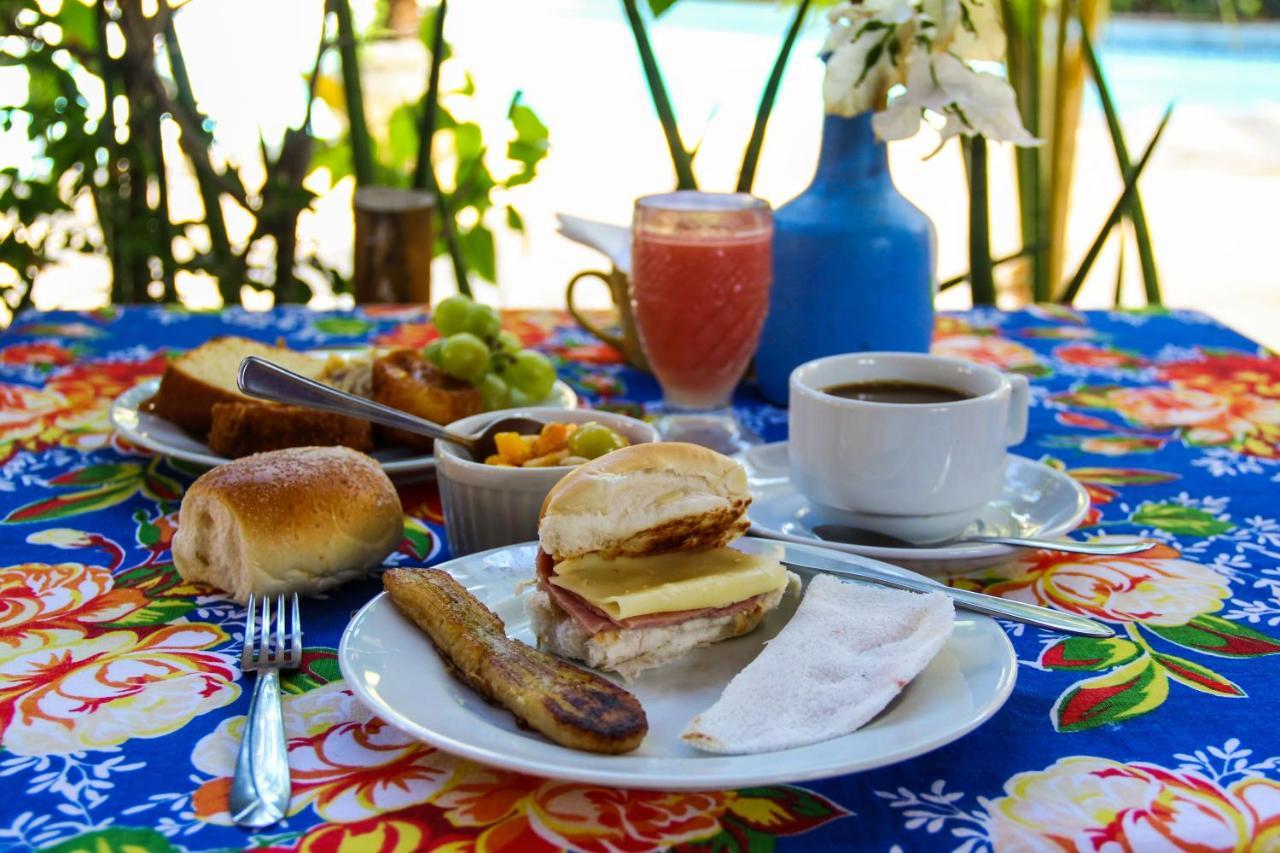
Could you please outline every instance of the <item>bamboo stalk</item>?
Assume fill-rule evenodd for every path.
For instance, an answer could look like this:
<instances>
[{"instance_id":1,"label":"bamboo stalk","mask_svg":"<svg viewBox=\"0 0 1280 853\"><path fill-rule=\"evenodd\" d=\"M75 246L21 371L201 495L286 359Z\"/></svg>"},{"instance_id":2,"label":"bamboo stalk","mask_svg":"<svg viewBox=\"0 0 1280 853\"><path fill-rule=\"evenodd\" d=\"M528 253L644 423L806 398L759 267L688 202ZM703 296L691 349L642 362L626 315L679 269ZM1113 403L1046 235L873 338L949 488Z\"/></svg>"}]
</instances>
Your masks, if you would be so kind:
<instances>
[{"instance_id":1,"label":"bamboo stalk","mask_svg":"<svg viewBox=\"0 0 1280 853\"><path fill-rule=\"evenodd\" d=\"M992 260L990 251L987 149L985 137L976 134L967 145L970 191L969 234L970 281L971 297L973 305L994 305L996 300Z\"/></svg>"},{"instance_id":2,"label":"bamboo stalk","mask_svg":"<svg viewBox=\"0 0 1280 853\"><path fill-rule=\"evenodd\" d=\"M1121 174L1127 173L1131 164L1126 142L1112 94L1100 62L1087 31L1082 33L1082 47L1107 123ZM1162 305L1162 295L1149 231L1140 192L1135 189L1125 214L1133 226L1147 303L1153 305Z\"/></svg>"},{"instance_id":3,"label":"bamboo stalk","mask_svg":"<svg viewBox=\"0 0 1280 853\"><path fill-rule=\"evenodd\" d=\"M634 38L650 93L667 142L677 179L677 189L698 189L692 166L692 159L681 138L673 109L645 28L644 22L635 0L621 0L629 24Z\"/></svg>"},{"instance_id":4,"label":"bamboo stalk","mask_svg":"<svg viewBox=\"0 0 1280 853\"><path fill-rule=\"evenodd\" d=\"M1111 231L1122 216L1124 210L1142 172L1145 168L1172 115L1172 104L1166 110L1157 128L1139 160L1125 175L1124 187L1112 210L1081 263L1076 273L1068 283L1057 300L1067 305L1074 301L1093 263L1096 259Z\"/></svg>"},{"instance_id":5,"label":"bamboo stalk","mask_svg":"<svg viewBox=\"0 0 1280 853\"><path fill-rule=\"evenodd\" d=\"M1032 255L1037 251L1037 247L1024 247L1013 253L992 260L992 266L997 267L1006 263ZM969 271L964 272L941 282L939 286L939 291L950 289L959 285L969 280Z\"/></svg>"},{"instance_id":6,"label":"bamboo stalk","mask_svg":"<svg viewBox=\"0 0 1280 853\"><path fill-rule=\"evenodd\" d=\"M1040 21L1039 0L1029 0L1023 13L1013 0L1001 0L1001 12L1007 35L1007 70L1025 126L1035 136L1043 136L1040 115L1040 61L1039 46L1042 26ZM1024 247L1044 245L1041 173L1042 149L1031 147L1015 148L1015 158L1022 243ZM1048 293L1046 272L1042 253L1031 253L1029 266L1029 280L1023 287L1033 301L1045 301Z\"/></svg>"},{"instance_id":7,"label":"bamboo stalk","mask_svg":"<svg viewBox=\"0 0 1280 853\"><path fill-rule=\"evenodd\" d=\"M1071 19L1067 0L1059 0L1056 14L1051 69L1052 73L1048 143L1045 147L1047 162L1045 227L1047 252L1044 259L1045 273L1049 282L1060 280L1065 259L1064 247L1066 218L1070 197L1069 164L1074 147L1074 127L1068 125L1068 111L1067 104L1070 75L1068 70L1067 37Z\"/></svg>"},{"instance_id":8,"label":"bamboo stalk","mask_svg":"<svg viewBox=\"0 0 1280 853\"><path fill-rule=\"evenodd\" d=\"M812 0L801 0L776 58L761 98L752 132L745 152L737 186L737 192L749 193L752 187L767 126L776 98L784 71Z\"/></svg>"},{"instance_id":9,"label":"bamboo stalk","mask_svg":"<svg viewBox=\"0 0 1280 853\"><path fill-rule=\"evenodd\" d=\"M424 190L428 188L431 172L430 167L433 141L437 123L437 113L439 97L439 77L445 48L444 37L444 23L447 12L447 0L440 0L437 10L432 37L431 54L427 86L423 99L419 124L419 142L417 160L411 186L415 189Z\"/></svg>"},{"instance_id":10,"label":"bamboo stalk","mask_svg":"<svg viewBox=\"0 0 1280 853\"><path fill-rule=\"evenodd\" d=\"M342 78L347 112L355 178L358 185L372 184L374 178L372 144L364 109L364 104L357 52L357 41L348 0L327 0L337 19L338 43L341 60Z\"/></svg>"},{"instance_id":11,"label":"bamboo stalk","mask_svg":"<svg viewBox=\"0 0 1280 853\"><path fill-rule=\"evenodd\" d=\"M1124 277L1125 255L1126 242L1124 238L1123 228L1123 224L1120 225L1120 235L1118 247L1118 255L1116 279L1113 295L1113 306L1118 309L1122 307L1123 285Z\"/></svg>"}]
</instances>

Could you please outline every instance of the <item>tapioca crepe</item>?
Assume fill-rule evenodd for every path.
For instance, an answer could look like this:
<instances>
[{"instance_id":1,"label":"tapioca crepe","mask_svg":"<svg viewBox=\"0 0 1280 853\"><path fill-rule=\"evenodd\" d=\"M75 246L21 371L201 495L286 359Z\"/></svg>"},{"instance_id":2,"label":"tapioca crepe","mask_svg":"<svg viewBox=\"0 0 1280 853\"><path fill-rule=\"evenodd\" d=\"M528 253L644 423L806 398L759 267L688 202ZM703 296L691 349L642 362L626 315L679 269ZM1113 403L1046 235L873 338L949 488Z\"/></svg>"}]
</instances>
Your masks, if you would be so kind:
<instances>
[{"instance_id":1,"label":"tapioca crepe","mask_svg":"<svg viewBox=\"0 0 1280 853\"><path fill-rule=\"evenodd\" d=\"M921 594L843 582L823 574L812 579L793 618L753 661L729 682L716 704L692 720L681 737L699 750L729 754L761 753L806 745L851 733L875 717L925 667L951 636L955 612L950 598L942 593Z\"/></svg>"}]
</instances>

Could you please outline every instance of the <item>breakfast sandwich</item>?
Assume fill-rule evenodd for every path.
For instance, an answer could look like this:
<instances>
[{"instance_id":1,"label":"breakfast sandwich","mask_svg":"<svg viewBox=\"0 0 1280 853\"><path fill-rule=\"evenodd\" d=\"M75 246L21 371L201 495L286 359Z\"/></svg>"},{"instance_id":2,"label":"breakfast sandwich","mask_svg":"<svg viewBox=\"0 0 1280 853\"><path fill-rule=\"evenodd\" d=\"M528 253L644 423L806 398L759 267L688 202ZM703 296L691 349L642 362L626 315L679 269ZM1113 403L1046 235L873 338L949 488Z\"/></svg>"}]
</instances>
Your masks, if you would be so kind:
<instances>
[{"instance_id":1,"label":"breakfast sandwich","mask_svg":"<svg viewBox=\"0 0 1280 853\"><path fill-rule=\"evenodd\" d=\"M683 443L648 443L621 449L582 465L559 482L544 500L540 521L536 592L527 599L532 626L542 649L628 677L679 658L693 648L749 633L777 606L794 578L777 560L727 547L750 526L743 515L750 501L745 470L732 459L702 447Z\"/></svg>"}]
</instances>

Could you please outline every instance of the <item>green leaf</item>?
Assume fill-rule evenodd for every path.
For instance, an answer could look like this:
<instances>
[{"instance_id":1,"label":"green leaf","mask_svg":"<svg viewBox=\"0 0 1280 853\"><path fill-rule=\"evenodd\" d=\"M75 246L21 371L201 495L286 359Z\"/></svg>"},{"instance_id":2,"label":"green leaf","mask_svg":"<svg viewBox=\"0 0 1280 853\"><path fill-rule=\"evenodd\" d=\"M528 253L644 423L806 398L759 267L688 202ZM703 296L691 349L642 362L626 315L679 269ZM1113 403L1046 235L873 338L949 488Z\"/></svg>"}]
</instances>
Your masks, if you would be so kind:
<instances>
[{"instance_id":1,"label":"green leaf","mask_svg":"<svg viewBox=\"0 0 1280 853\"><path fill-rule=\"evenodd\" d=\"M1076 732L1089 730L1111 723L1117 723L1148 713L1163 703L1168 696L1168 680L1164 669L1156 665L1150 657L1142 656L1105 675L1077 682L1062 695L1055 704L1051 714L1056 730L1063 732Z\"/></svg>"},{"instance_id":2,"label":"green leaf","mask_svg":"<svg viewBox=\"0 0 1280 853\"><path fill-rule=\"evenodd\" d=\"M138 489L138 484L132 480L119 484L112 484L96 489L44 498L13 510L0 524L17 524L49 521L100 510L116 505L130 498Z\"/></svg>"},{"instance_id":3,"label":"green leaf","mask_svg":"<svg viewBox=\"0 0 1280 853\"><path fill-rule=\"evenodd\" d=\"M1086 467L1070 469L1066 472L1077 481L1088 484L1121 486L1130 485L1150 485L1171 482L1180 479L1178 474L1147 469L1125 468Z\"/></svg>"},{"instance_id":4,"label":"green leaf","mask_svg":"<svg viewBox=\"0 0 1280 853\"><path fill-rule=\"evenodd\" d=\"M325 647L304 648L301 662L297 670L282 673L281 688L287 693L295 695L304 693L326 684L341 680L342 676L337 661L336 649Z\"/></svg>"},{"instance_id":5,"label":"green leaf","mask_svg":"<svg viewBox=\"0 0 1280 853\"><path fill-rule=\"evenodd\" d=\"M388 123L386 152L388 164L395 173L407 173L416 160L418 148L418 132L416 111L412 105L403 104L393 111Z\"/></svg>"},{"instance_id":6,"label":"green leaf","mask_svg":"<svg viewBox=\"0 0 1280 853\"><path fill-rule=\"evenodd\" d=\"M116 826L101 830L92 831L48 847L42 848L46 853L143 853L178 853L179 849L172 844L165 836L155 830L147 828L129 828Z\"/></svg>"},{"instance_id":7,"label":"green leaf","mask_svg":"<svg viewBox=\"0 0 1280 853\"><path fill-rule=\"evenodd\" d=\"M648 4L651 11L655 18L659 17L672 8L679 0L648 0Z\"/></svg>"},{"instance_id":8,"label":"green leaf","mask_svg":"<svg viewBox=\"0 0 1280 853\"><path fill-rule=\"evenodd\" d=\"M368 321L359 318L334 316L321 318L313 323L314 329L328 336L353 337L360 337L366 334L373 328L373 324Z\"/></svg>"},{"instance_id":9,"label":"green leaf","mask_svg":"<svg viewBox=\"0 0 1280 853\"><path fill-rule=\"evenodd\" d=\"M1203 665L1178 657L1161 653L1154 653L1153 658L1175 681L1202 692L1234 698L1242 698L1246 696L1245 691L1229 680Z\"/></svg>"},{"instance_id":10,"label":"green leaf","mask_svg":"<svg viewBox=\"0 0 1280 853\"><path fill-rule=\"evenodd\" d=\"M846 810L821 795L803 788L786 785L777 785L738 790L736 799L730 804L728 817L735 822L773 836L799 834L849 814Z\"/></svg>"},{"instance_id":11,"label":"green leaf","mask_svg":"<svg viewBox=\"0 0 1280 853\"><path fill-rule=\"evenodd\" d=\"M398 550L417 560L428 560L433 551L434 547L433 535L429 528L414 520L406 522L403 538Z\"/></svg>"},{"instance_id":12,"label":"green leaf","mask_svg":"<svg viewBox=\"0 0 1280 853\"><path fill-rule=\"evenodd\" d=\"M1140 506L1129 520L1136 525L1149 525L1176 535L1206 537L1221 534L1233 529L1234 525L1227 521L1221 519L1202 509L1170 503L1145 503Z\"/></svg>"},{"instance_id":13,"label":"green leaf","mask_svg":"<svg viewBox=\"0 0 1280 853\"><path fill-rule=\"evenodd\" d=\"M1116 637L1105 639L1078 637L1068 637L1048 647L1040 654L1039 665L1045 669L1069 671L1103 671L1134 660L1142 656L1143 651L1137 644L1128 639Z\"/></svg>"},{"instance_id":14,"label":"green leaf","mask_svg":"<svg viewBox=\"0 0 1280 853\"><path fill-rule=\"evenodd\" d=\"M137 478L141 471L141 466L133 463L104 463L89 466L67 472L49 480L49 485L64 486L94 486L121 480Z\"/></svg>"},{"instance_id":15,"label":"green leaf","mask_svg":"<svg viewBox=\"0 0 1280 853\"><path fill-rule=\"evenodd\" d=\"M508 227L513 231L524 234L525 230L525 225L522 216L515 208L508 205L506 208L506 219Z\"/></svg>"},{"instance_id":16,"label":"green leaf","mask_svg":"<svg viewBox=\"0 0 1280 853\"><path fill-rule=\"evenodd\" d=\"M469 230L458 234L461 249L467 268L489 282L496 282L496 255L493 235L482 223Z\"/></svg>"},{"instance_id":17,"label":"green leaf","mask_svg":"<svg viewBox=\"0 0 1280 853\"><path fill-rule=\"evenodd\" d=\"M184 490L182 485L175 479L159 473L153 465L149 466L143 477L142 492L146 497L159 502L176 502L180 500Z\"/></svg>"},{"instance_id":18,"label":"green leaf","mask_svg":"<svg viewBox=\"0 0 1280 853\"><path fill-rule=\"evenodd\" d=\"M1280 641L1244 625L1209 614L1201 614L1181 626L1164 626L1144 624L1145 629L1177 645L1220 657L1235 658L1250 658L1280 653Z\"/></svg>"}]
</instances>

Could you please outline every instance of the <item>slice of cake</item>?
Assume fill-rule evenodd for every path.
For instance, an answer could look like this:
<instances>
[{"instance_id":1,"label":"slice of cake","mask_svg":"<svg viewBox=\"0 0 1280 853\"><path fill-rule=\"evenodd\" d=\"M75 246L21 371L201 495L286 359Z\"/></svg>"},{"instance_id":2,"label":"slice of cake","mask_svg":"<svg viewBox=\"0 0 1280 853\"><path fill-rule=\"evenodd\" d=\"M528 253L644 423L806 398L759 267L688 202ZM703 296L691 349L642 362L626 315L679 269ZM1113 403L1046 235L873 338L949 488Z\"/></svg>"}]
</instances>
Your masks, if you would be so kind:
<instances>
[{"instance_id":1,"label":"slice of cake","mask_svg":"<svg viewBox=\"0 0 1280 853\"><path fill-rule=\"evenodd\" d=\"M206 441L213 452L229 458L239 458L253 454L295 447L318 446L345 446L358 451L367 452L373 449L371 424L366 421L327 412L262 401L216 403L212 408L212 425Z\"/></svg>"},{"instance_id":2,"label":"slice of cake","mask_svg":"<svg viewBox=\"0 0 1280 853\"><path fill-rule=\"evenodd\" d=\"M167 367L158 390L150 405L152 412L191 432L203 435L209 431L212 423L212 408L216 403L239 402L250 399L237 390L237 376L240 364L245 357L255 355L308 378L318 379L325 368L325 361L281 347L277 347L238 337L218 337L182 355Z\"/></svg>"}]
</instances>

